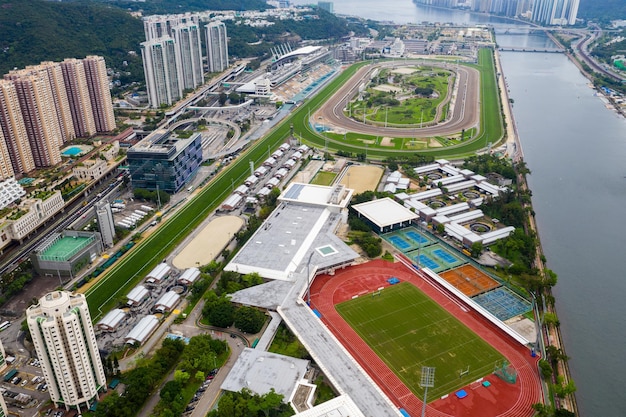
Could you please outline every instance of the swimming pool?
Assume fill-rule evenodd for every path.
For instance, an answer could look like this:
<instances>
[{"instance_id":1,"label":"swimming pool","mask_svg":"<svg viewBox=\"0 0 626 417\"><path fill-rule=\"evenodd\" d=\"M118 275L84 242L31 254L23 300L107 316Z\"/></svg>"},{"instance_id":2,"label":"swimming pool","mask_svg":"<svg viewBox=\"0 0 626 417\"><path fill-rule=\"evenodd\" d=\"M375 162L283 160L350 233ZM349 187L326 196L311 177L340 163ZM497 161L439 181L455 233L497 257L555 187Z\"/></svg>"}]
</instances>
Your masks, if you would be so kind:
<instances>
[{"instance_id":1,"label":"swimming pool","mask_svg":"<svg viewBox=\"0 0 626 417\"><path fill-rule=\"evenodd\" d=\"M81 148L77 147L71 147L62 152L62 155L67 156L75 156L82 153L83 151Z\"/></svg>"}]
</instances>

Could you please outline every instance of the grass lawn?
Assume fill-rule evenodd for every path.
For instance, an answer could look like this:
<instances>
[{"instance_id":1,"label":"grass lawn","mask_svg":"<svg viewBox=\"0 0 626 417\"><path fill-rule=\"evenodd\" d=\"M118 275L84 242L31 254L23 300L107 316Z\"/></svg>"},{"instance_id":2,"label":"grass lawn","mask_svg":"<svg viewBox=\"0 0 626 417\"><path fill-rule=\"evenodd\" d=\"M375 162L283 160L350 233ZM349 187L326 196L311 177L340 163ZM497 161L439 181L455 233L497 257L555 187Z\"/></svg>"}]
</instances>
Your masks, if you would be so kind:
<instances>
[{"instance_id":1,"label":"grass lawn","mask_svg":"<svg viewBox=\"0 0 626 417\"><path fill-rule=\"evenodd\" d=\"M324 171L321 171L316 174L316 176L312 179L311 184L317 185L330 186L334 181L337 175L336 173Z\"/></svg>"},{"instance_id":2,"label":"grass lawn","mask_svg":"<svg viewBox=\"0 0 626 417\"><path fill-rule=\"evenodd\" d=\"M503 360L503 356L486 342L410 283L401 283L384 289L379 296L364 296L344 302L336 306L337 310L348 323L406 385L414 393L422 399L423 391L419 385L422 366L435 367L435 387L429 389L428 401L434 400L492 372L497 362ZM469 367L469 373L460 378L460 372Z\"/></svg>"}]
</instances>

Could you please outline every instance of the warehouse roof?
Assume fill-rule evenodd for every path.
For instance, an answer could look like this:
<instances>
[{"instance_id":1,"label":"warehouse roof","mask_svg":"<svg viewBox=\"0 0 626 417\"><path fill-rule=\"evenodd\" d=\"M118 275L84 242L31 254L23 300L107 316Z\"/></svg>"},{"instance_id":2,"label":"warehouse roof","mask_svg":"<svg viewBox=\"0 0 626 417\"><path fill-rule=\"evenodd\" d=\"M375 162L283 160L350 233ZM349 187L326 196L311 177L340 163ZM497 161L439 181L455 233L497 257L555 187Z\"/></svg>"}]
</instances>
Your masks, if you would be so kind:
<instances>
[{"instance_id":1,"label":"warehouse roof","mask_svg":"<svg viewBox=\"0 0 626 417\"><path fill-rule=\"evenodd\" d=\"M159 321L157 317L153 315L149 315L142 318L129 333L125 338L125 342L130 344L137 343L141 344L145 342L150 335L156 328L158 325Z\"/></svg>"}]
</instances>

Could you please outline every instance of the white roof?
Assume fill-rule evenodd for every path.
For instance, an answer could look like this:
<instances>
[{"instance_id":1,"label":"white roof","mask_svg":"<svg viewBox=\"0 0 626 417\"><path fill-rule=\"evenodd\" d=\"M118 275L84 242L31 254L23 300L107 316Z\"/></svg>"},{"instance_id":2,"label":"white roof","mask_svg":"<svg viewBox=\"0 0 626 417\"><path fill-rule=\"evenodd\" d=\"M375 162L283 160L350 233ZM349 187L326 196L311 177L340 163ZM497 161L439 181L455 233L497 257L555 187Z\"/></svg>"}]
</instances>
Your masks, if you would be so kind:
<instances>
[{"instance_id":1,"label":"white roof","mask_svg":"<svg viewBox=\"0 0 626 417\"><path fill-rule=\"evenodd\" d=\"M171 269L171 268L167 263L163 262L156 266L146 277L146 278L155 280L156 281L160 281L167 277Z\"/></svg>"},{"instance_id":2,"label":"white roof","mask_svg":"<svg viewBox=\"0 0 626 417\"><path fill-rule=\"evenodd\" d=\"M148 296L149 292L143 285L138 285L137 287L133 288L127 296L128 300L133 301L131 302L137 303L141 302L144 298Z\"/></svg>"},{"instance_id":3,"label":"white roof","mask_svg":"<svg viewBox=\"0 0 626 417\"><path fill-rule=\"evenodd\" d=\"M255 174L259 174L257 175L261 176L265 175L268 171L267 167L261 166L255 170Z\"/></svg>"},{"instance_id":4,"label":"white roof","mask_svg":"<svg viewBox=\"0 0 626 417\"><path fill-rule=\"evenodd\" d=\"M354 191L340 184L332 186L325 186L292 182L287 187L279 197L279 201L294 202L303 204L327 207L333 206L337 207L346 208Z\"/></svg>"},{"instance_id":5,"label":"white roof","mask_svg":"<svg viewBox=\"0 0 626 417\"><path fill-rule=\"evenodd\" d=\"M274 177L269 180L268 181L266 185L269 186L273 186L271 187L278 186L280 183L280 179L275 177Z\"/></svg>"},{"instance_id":6,"label":"white roof","mask_svg":"<svg viewBox=\"0 0 626 417\"><path fill-rule=\"evenodd\" d=\"M97 324L98 327L115 328L124 318L126 314L123 310L119 309L114 309L105 315Z\"/></svg>"},{"instance_id":7,"label":"white roof","mask_svg":"<svg viewBox=\"0 0 626 417\"><path fill-rule=\"evenodd\" d=\"M274 389L276 393L283 395L285 403L290 399L292 393L305 375L308 368L309 361L249 348L244 348L232 369L228 374L220 388L227 391L239 392L245 387L258 394L263 395Z\"/></svg>"},{"instance_id":8,"label":"white roof","mask_svg":"<svg viewBox=\"0 0 626 417\"><path fill-rule=\"evenodd\" d=\"M404 222L410 221L418 218L418 216L410 210L399 204L387 197L385 198L379 199L351 206L361 214L366 217L380 228L390 226Z\"/></svg>"},{"instance_id":9,"label":"white roof","mask_svg":"<svg viewBox=\"0 0 626 417\"><path fill-rule=\"evenodd\" d=\"M263 163L263 165L272 165L272 166L276 163L276 159L272 157L268 157Z\"/></svg>"},{"instance_id":10,"label":"white roof","mask_svg":"<svg viewBox=\"0 0 626 417\"><path fill-rule=\"evenodd\" d=\"M237 189L236 188L234 192L243 195L247 193L249 189L247 186L242 184Z\"/></svg>"},{"instance_id":11,"label":"white roof","mask_svg":"<svg viewBox=\"0 0 626 417\"><path fill-rule=\"evenodd\" d=\"M193 283L200 275L200 272L198 268L193 267L185 270L178 279L179 282Z\"/></svg>"},{"instance_id":12,"label":"white roof","mask_svg":"<svg viewBox=\"0 0 626 417\"><path fill-rule=\"evenodd\" d=\"M223 208L234 208L238 206L244 198L241 195L237 194L233 194L227 199L226 199L222 205Z\"/></svg>"},{"instance_id":13,"label":"white roof","mask_svg":"<svg viewBox=\"0 0 626 417\"><path fill-rule=\"evenodd\" d=\"M396 185L393 183L387 183L382 191L387 192L395 193L396 189Z\"/></svg>"},{"instance_id":14,"label":"white roof","mask_svg":"<svg viewBox=\"0 0 626 417\"><path fill-rule=\"evenodd\" d=\"M258 180L258 179L259 178L254 175L250 175L250 176L246 178L245 183L255 184Z\"/></svg>"},{"instance_id":15,"label":"white roof","mask_svg":"<svg viewBox=\"0 0 626 417\"><path fill-rule=\"evenodd\" d=\"M144 317L137 323L125 338L125 343L138 343L142 344L156 328L158 325L159 321L157 317L153 315L149 315Z\"/></svg>"},{"instance_id":16,"label":"white roof","mask_svg":"<svg viewBox=\"0 0 626 417\"><path fill-rule=\"evenodd\" d=\"M167 311L172 309L178 302L180 298L180 295L173 291L169 291L163 295L155 304L155 309L161 311Z\"/></svg>"},{"instance_id":17,"label":"white roof","mask_svg":"<svg viewBox=\"0 0 626 417\"><path fill-rule=\"evenodd\" d=\"M266 187L264 187L258 191L257 194L257 195L262 196L268 196L271 191L271 189Z\"/></svg>"}]
</instances>

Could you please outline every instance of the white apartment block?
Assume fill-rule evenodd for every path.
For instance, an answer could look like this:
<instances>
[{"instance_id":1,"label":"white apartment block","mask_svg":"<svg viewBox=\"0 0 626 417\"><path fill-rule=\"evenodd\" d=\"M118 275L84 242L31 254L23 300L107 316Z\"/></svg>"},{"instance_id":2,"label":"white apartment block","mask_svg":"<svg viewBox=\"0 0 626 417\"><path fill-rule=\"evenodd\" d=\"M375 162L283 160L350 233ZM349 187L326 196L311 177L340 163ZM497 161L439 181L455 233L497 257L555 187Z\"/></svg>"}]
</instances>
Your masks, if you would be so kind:
<instances>
[{"instance_id":1,"label":"white apartment block","mask_svg":"<svg viewBox=\"0 0 626 417\"><path fill-rule=\"evenodd\" d=\"M94 160L92 159L84 161L80 164L74 167L72 170L73 175L79 180L88 182L94 180L96 180L103 176L106 172L109 165L104 161L100 159Z\"/></svg>"},{"instance_id":2,"label":"white apartment block","mask_svg":"<svg viewBox=\"0 0 626 417\"><path fill-rule=\"evenodd\" d=\"M206 30L206 42L207 48L208 68L208 72L223 72L228 66L228 51L226 25L222 22L217 21L209 23L205 28Z\"/></svg>"},{"instance_id":3,"label":"white apartment block","mask_svg":"<svg viewBox=\"0 0 626 417\"><path fill-rule=\"evenodd\" d=\"M173 37L172 28L176 26L188 24L194 24L198 27L200 22L198 13L185 13L184 14L164 15L154 15L143 17L145 37L146 41L161 38L167 36Z\"/></svg>"},{"instance_id":4,"label":"white apartment block","mask_svg":"<svg viewBox=\"0 0 626 417\"><path fill-rule=\"evenodd\" d=\"M165 37L156 40L152 40L141 43L141 49L149 102L150 107L159 107L163 104L170 105L182 97L182 89L179 83L176 61L175 44L173 38Z\"/></svg>"},{"instance_id":5,"label":"white apartment block","mask_svg":"<svg viewBox=\"0 0 626 417\"><path fill-rule=\"evenodd\" d=\"M26 194L26 193L19 183L14 178L10 178L0 182L0 211L6 207Z\"/></svg>"},{"instance_id":6,"label":"white apartment block","mask_svg":"<svg viewBox=\"0 0 626 417\"><path fill-rule=\"evenodd\" d=\"M177 65L179 84L182 89L193 89L202 84L204 75L202 59L202 50L200 32L200 28L197 24L186 24L178 25L172 28L173 37L175 44L176 63Z\"/></svg>"},{"instance_id":7,"label":"white apartment block","mask_svg":"<svg viewBox=\"0 0 626 417\"><path fill-rule=\"evenodd\" d=\"M93 401L99 399L99 392L106 389L106 380L86 300L84 294L75 294L65 291L56 291L47 294L39 299L39 304L29 307L26 312L28 325L49 391L52 402L58 407L63 405L66 409L77 408L79 415L82 409L88 409Z\"/></svg>"}]
</instances>

